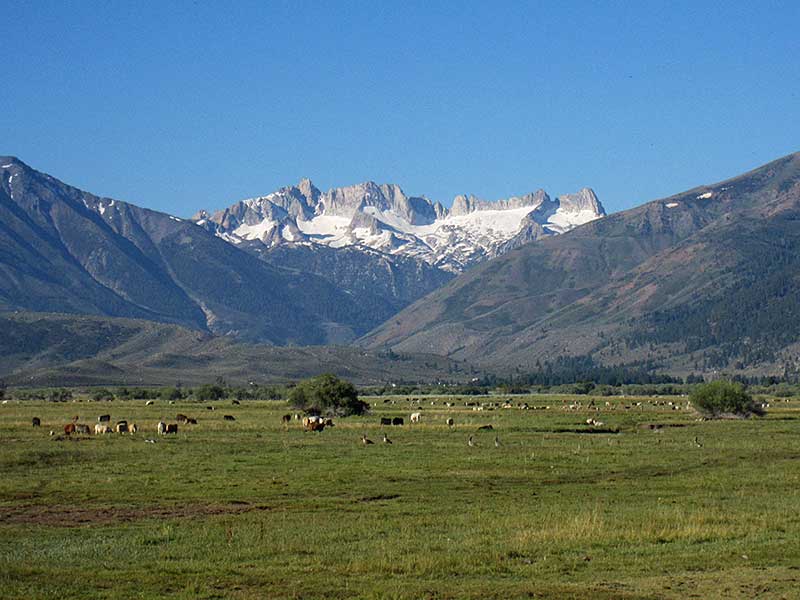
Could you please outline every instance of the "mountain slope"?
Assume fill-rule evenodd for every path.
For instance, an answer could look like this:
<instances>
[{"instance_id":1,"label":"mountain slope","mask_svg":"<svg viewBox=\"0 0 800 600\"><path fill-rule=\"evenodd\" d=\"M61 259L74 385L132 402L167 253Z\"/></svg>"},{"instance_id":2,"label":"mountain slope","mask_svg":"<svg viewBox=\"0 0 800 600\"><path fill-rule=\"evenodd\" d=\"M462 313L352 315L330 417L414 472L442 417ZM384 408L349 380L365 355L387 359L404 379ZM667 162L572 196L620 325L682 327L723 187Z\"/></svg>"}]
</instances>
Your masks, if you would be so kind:
<instances>
[{"instance_id":1,"label":"mountain slope","mask_svg":"<svg viewBox=\"0 0 800 600\"><path fill-rule=\"evenodd\" d=\"M65 312L139 318L179 324L192 328L279 344L309 344L347 341L377 323L384 313L371 314L357 299L321 277L277 267L260 260L190 222L123 202L92 196L33 169L13 157L0 157L0 308Z\"/></svg>"},{"instance_id":2,"label":"mountain slope","mask_svg":"<svg viewBox=\"0 0 800 600\"><path fill-rule=\"evenodd\" d=\"M791 359L786 353L800 333L793 319L781 326L781 317L792 313L799 271L793 258L796 240L795 225L800 203L800 154L792 154L730 181L701 187L584 225L564 235L529 244L473 269L396 316L361 340L367 347L432 352L502 368L532 368L558 356L590 356L606 364L630 363L650 359L672 369L735 367L745 369L758 364L783 364ZM769 340L781 340L773 350L765 348ZM744 345L737 336L746 334L750 341ZM726 339L727 347L713 349Z\"/></svg>"},{"instance_id":3,"label":"mountain slope","mask_svg":"<svg viewBox=\"0 0 800 600\"><path fill-rule=\"evenodd\" d=\"M232 384L287 382L325 372L335 373L361 384L447 380L462 382L477 374L467 366L438 356L369 352L353 347L310 346L299 348L240 343L226 337L218 337L174 325L142 320L79 315L16 312L0 314L0 357L0 384L32 386L188 384L210 383L221 376Z\"/></svg>"}]
</instances>

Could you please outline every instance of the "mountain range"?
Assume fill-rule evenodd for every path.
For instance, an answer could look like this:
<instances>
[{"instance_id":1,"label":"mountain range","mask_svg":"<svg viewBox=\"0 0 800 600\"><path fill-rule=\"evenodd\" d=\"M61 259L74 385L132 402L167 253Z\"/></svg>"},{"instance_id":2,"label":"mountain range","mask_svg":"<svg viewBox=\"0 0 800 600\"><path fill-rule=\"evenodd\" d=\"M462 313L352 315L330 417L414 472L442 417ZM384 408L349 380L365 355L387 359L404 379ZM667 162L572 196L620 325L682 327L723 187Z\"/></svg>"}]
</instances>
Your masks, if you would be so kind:
<instances>
[{"instance_id":1,"label":"mountain range","mask_svg":"<svg viewBox=\"0 0 800 600\"><path fill-rule=\"evenodd\" d=\"M470 221L473 231L483 230L468 249L462 242L463 258L445 266L421 257L411 247L420 248L429 242L398 228L429 228L429 241L462 232L446 209L420 198L407 198L397 186L381 186L371 183L321 193L308 181L256 200L241 202L210 217L202 213L193 221L84 192L37 171L13 157L0 158L0 309L100 315L154 320L244 340L282 345L344 344L367 332L407 305L449 281L460 268L500 252L500 244L513 244L514 237L540 225L533 219L554 220L548 236L587 216L587 209L572 211L588 197L597 217L603 210L590 190L566 201L565 209L542 193L494 204L465 199L453 209L464 220L476 214L492 218ZM401 234L409 238L394 251L376 240L398 240Z\"/></svg>"},{"instance_id":2,"label":"mountain range","mask_svg":"<svg viewBox=\"0 0 800 600\"><path fill-rule=\"evenodd\" d=\"M78 190L11 157L0 158L0 311L4 329L14 332L14 341L0 346L6 364L0 372L28 378L88 369L102 379L102 364L125 373L126 381L151 362L141 350L149 343L169 357L148 367L151 377L172 378L189 355L192 373L202 373L204 361L242 376L262 359L298 374L297 361L315 361L332 351L340 372L368 360L368 374L445 376L449 373L523 373L552 368L564 359L610 367L627 366L677 374L715 371L781 374L800 371L800 154L792 154L725 182L702 186L607 216L590 188L552 199L543 191L491 203L460 195L449 209L423 198L407 197L398 186L368 183L321 192L309 181L187 220ZM277 346L341 345L338 350L286 350L286 357L255 343ZM399 355L405 357L408 370L392 364ZM82 346L77 355L70 345L70 335ZM237 361L211 360L215 352Z\"/></svg>"},{"instance_id":3,"label":"mountain range","mask_svg":"<svg viewBox=\"0 0 800 600\"><path fill-rule=\"evenodd\" d=\"M800 152L780 159L741 176L716 184L703 186L594 221L565 234L525 245L473 269L399 313L360 341L364 346L410 352L423 351L464 360L495 370L534 371L560 357L587 357L602 365L646 365L673 372L797 370L800 328Z\"/></svg>"}]
</instances>

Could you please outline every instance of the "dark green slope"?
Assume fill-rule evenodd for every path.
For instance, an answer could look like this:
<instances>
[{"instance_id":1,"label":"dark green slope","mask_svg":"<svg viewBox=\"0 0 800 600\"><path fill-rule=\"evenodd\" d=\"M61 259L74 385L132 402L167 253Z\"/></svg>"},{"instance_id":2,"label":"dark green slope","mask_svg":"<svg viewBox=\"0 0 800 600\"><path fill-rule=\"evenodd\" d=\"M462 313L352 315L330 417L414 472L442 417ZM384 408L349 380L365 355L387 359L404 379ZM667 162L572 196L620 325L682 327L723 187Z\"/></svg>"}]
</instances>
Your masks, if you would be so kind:
<instances>
[{"instance_id":1,"label":"dark green slope","mask_svg":"<svg viewBox=\"0 0 800 600\"><path fill-rule=\"evenodd\" d=\"M795 220L800 200L800 154L793 154L732 180L698 188L590 223L561 236L532 243L474 269L399 314L361 340L368 347L433 352L500 368L529 368L559 356L592 356L600 363L615 364L654 359L666 369L774 366L785 362L797 328L782 326L797 297L797 269L793 260ZM745 349L742 337L763 340ZM763 350L764 340L778 340L770 351Z\"/></svg>"}]
</instances>

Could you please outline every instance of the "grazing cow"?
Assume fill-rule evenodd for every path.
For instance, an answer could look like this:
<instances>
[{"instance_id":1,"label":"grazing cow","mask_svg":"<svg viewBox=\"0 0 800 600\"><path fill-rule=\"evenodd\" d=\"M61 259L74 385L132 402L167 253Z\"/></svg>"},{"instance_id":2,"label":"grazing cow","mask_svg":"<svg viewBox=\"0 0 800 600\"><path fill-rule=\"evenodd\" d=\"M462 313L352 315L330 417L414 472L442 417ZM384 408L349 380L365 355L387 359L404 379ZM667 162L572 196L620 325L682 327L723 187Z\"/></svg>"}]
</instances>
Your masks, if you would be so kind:
<instances>
[{"instance_id":1,"label":"grazing cow","mask_svg":"<svg viewBox=\"0 0 800 600\"><path fill-rule=\"evenodd\" d=\"M421 418L421 413L417 412L416 413L412 413L410 416L410 422L413 423L419 423Z\"/></svg>"},{"instance_id":2,"label":"grazing cow","mask_svg":"<svg viewBox=\"0 0 800 600\"><path fill-rule=\"evenodd\" d=\"M154 401L152 400L147 400L145 404L147 406L153 405L154 403Z\"/></svg>"},{"instance_id":3,"label":"grazing cow","mask_svg":"<svg viewBox=\"0 0 800 600\"><path fill-rule=\"evenodd\" d=\"M129 429L127 421L119 421L116 425L115 431L118 433L126 433L130 430Z\"/></svg>"},{"instance_id":4,"label":"grazing cow","mask_svg":"<svg viewBox=\"0 0 800 600\"><path fill-rule=\"evenodd\" d=\"M197 425L197 419L195 418L188 418L187 420L187 424Z\"/></svg>"},{"instance_id":5,"label":"grazing cow","mask_svg":"<svg viewBox=\"0 0 800 600\"><path fill-rule=\"evenodd\" d=\"M391 418L385 417L381 417L380 420L380 424L381 426L386 425L390 425L393 423L392 422Z\"/></svg>"},{"instance_id":6,"label":"grazing cow","mask_svg":"<svg viewBox=\"0 0 800 600\"><path fill-rule=\"evenodd\" d=\"M311 416L303 418L303 425L306 430L311 431L315 431L320 432L324 430L325 425L325 421L322 417L316 416Z\"/></svg>"},{"instance_id":7,"label":"grazing cow","mask_svg":"<svg viewBox=\"0 0 800 600\"><path fill-rule=\"evenodd\" d=\"M392 425L395 426L403 426L404 424L404 419L401 417L396 417L392 419Z\"/></svg>"},{"instance_id":8,"label":"grazing cow","mask_svg":"<svg viewBox=\"0 0 800 600\"><path fill-rule=\"evenodd\" d=\"M450 428L454 427L454 419L452 418L447 418L446 423Z\"/></svg>"},{"instance_id":9,"label":"grazing cow","mask_svg":"<svg viewBox=\"0 0 800 600\"><path fill-rule=\"evenodd\" d=\"M224 415L224 420L229 421L234 421L236 420L234 416L230 415Z\"/></svg>"},{"instance_id":10,"label":"grazing cow","mask_svg":"<svg viewBox=\"0 0 800 600\"><path fill-rule=\"evenodd\" d=\"M176 421L177 421L180 423L186 423L188 419L188 418L186 415L182 414L178 414L176 417Z\"/></svg>"},{"instance_id":11,"label":"grazing cow","mask_svg":"<svg viewBox=\"0 0 800 600\"><path fill-rule=\"evenodd\" d=\"M110 427L107 425L99 423L97 423L94 427L94 432L96 435L110 433L111 431Z\"/></svg>"},{"instance_id":12,"label":"grazing cow","mask_svg":"<svg viewBox=\"0 0 800 600\"><path fill-rule=\"evenodd\" d=\"M79 415L75 415L72 417L72 421L74 422L77 422L79 419Z\"/></svg>"},{"instance_id":13,"label":"grazing cow","mask_svg":"<svg viewBox=\"0 0 800 600\"><path fill-rule=\"evenodd\" d=\"M64 434L69 435L75 432L76 428L74 423L69 423L64 426Z\"/></svg>"},{"instance_id":14,"label":"grazing cow","mask_svg":"<svg viewBox=\"0 0 800 600\"><path fill-rule=\"evenodd\" d=\"M212 411L216 409L212 406L206 406L207 411L208 410L212 410Z\"/></svg>"},{"instance_id":15,"label":"grazing cow","mask_svg":"<svg viewBox=\"0 0 800 600\"><path fill-rule=\"evenodd\" d=\"M240 401L234 399L233 401L232 399L232 405L240 405Z\"/></svg>"},{"instance_id":16,"label":"grazing cow","mask_svg":"<svg viewBox=\"0 0 800 600\"><path fill-rule=\"evenodd\" d=\"M88 435L92 432L91 431L88 425L84 424L76 424L75 426L75 430L77 434L81 434Z\"/></svg>"},{"instance_id":17,"label":"grazing cow","mask_svg":"<svg viewBox=\"0 0 800 600\"><path fill-rule=\"evenodd\" d=\"M168 424L166 427L166 434L177 434L178 430L178 424Z\"/></svg>"},{"instance_id":18,"label":"grazing cow","mask_svg":"<svg viewBox=\"0 0 800 600\"><path fill-rule=\"evenodd\" d=\"M164 435L166 432L166 425L163 421L159 421L159 422L157 426L157 431L159 435Z\"/></svg>"},{"instance_id":19,"label":"grazing cow","mask_svg":"<svg viewBox=\"0 0 800 600\"><path fill-rule=\"evenodd\" d=\"M35 427L40 427L41 423L41 422L40 418L36 417L33 417L32 420L32 426Z\"/></svg>"},{"instance_id":20,"label":"grazing cow","mask_svg":"<svg viewBox=\"0 0 800 600\"><path fill-rule=\"evenodd\" d=\"M133 434L137 433L138 429L138 428L136 423L132 423L130 426L129 431L132 435Z\"/></svg>"},{"instance_id":21,"label":"grazing cow","mask_svg":"<svg viewBox=\"0 0 800 600\"><path fill-rule=\"evenodd\" d=\"M478 431L485 430L493 430L493 427L490 423L489 425L485 425L478 427Z\"/></svg>"},{"instance_id":22,"label":"grazing cow","mask_svg":"<svg viewBox=\"0 0 800 600\"><path fill-rule=\"evenodd\" d=\"M332 419L330 418L325 418L323 421L325 426L328 427L334 427L334 423Z\"/></svg>"},{"instance_id":23,"label":"grazing cow","mask_svg":"<svg viewBox=\"0 0 800 600\"><path fill-rule=\"evenodd\" d=\"M104 415L102 415L98 417L98 422L102 423L106 422L104 423L110 422L110 415L108 414Z\"/></svg>"},{"instance_id":24,"label":"grazing cow","mask_svg":"<svg viewBox=\"0 0 800 600\"><path fill-rule=\"evenodd\" d=\"M286 424L290 423L292 419L292 415L290 414L286 414L281 417L282 423Z\"/></svg>"}]
</instances>

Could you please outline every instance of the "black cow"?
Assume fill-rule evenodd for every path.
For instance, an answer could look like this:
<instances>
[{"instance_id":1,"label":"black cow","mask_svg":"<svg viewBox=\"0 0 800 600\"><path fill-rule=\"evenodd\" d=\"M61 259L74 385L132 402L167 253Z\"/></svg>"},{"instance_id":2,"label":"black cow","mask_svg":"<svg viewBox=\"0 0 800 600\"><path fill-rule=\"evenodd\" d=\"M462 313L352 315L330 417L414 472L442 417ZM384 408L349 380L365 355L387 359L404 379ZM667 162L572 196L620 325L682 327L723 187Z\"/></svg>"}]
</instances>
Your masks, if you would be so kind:
<instances>
[{"instance_id":1,"label":"black cow","mask_svg":"<svg viewBox=\"0 0 800 600\"><path fill-rule=\"evenodd\" d=\"M40 418L36 417L33 417L32 420L32 426L35 427L40 427L41 423Z\"/></svg>"},{"instance_id":2,"label":"black cow","mask_svg":"<svg viewBox=\"0 0 800 600\"><path fill-rule=\"evenodd\" d=\"M103 423L105 422L106 423L110 422L110 415L108 414L104 415L102 415L98 417L98 422Z\"/></svg>"},{"instance_id":3,"label":"black cow","mask_svg":"<svg viewBox=\"0 0 800 600\"><path fill-rule=\"evenodd\" d=\"M178 424L167 424L165 433L168 434L177 434L178 430Z\"/></svg>"},{"instance_id":4,"label":"black cow","mask_svg":"<svg viewBox=\"0 0 800 600\"><path fill-rule=\"evenodd\" d=\"M234 421L236 420L234 416L230 415L224 415L224 420L229 421Z\"/></svg>"},{"instance_id":5,"label":"black cow","mask_svg":"<svg viewBox=\"0 0 800 600\"><path fill-rule=\"evenodd\" d=\"M196 425L197 423L197 419L195 418L187 418L186 423L189 424Z\"/></svg>"},{"instance_id":6,"label":"black cow","mask_svg":"<svg viewBox=\"0 0 800 600\"><path fill-rule=\"evenodd\" d=\"M401 417L396 417L392 419L392 425L395 426L403 426L404 424L404 419Z\"/></svg>"},{"instance_id":7,"label":"black cow","mask_svg":"<svg viewBox=\"0 0 800 600\"><path fill-rule=\"evenodd\" d=\"M381 426L386 425L391 425L392 423L392 419L387 417L382 417L381 416L380 421Z\"/></svg>"},{"instance_id":8,"label":"black cow","mask_svg":"<svg viewBox=\"0 0 800 600\"><path fill-rule=\"evenodd\" d=\"M188 417L186 415L182 414L177 414L176 417L176 421L178 421L180 423L185 423L188 421Z\"/></svg>"}]
</instances>

